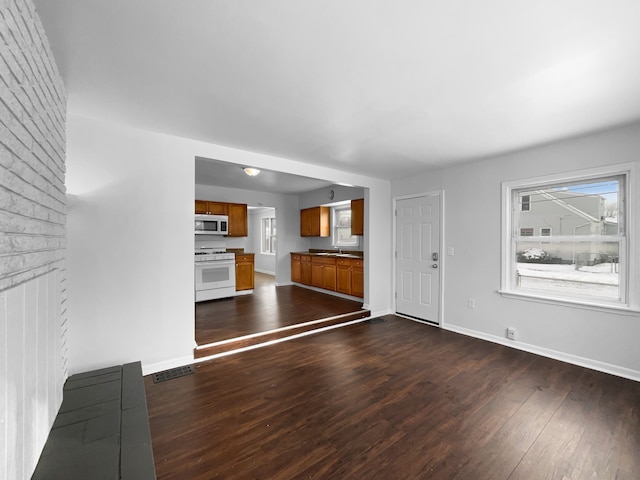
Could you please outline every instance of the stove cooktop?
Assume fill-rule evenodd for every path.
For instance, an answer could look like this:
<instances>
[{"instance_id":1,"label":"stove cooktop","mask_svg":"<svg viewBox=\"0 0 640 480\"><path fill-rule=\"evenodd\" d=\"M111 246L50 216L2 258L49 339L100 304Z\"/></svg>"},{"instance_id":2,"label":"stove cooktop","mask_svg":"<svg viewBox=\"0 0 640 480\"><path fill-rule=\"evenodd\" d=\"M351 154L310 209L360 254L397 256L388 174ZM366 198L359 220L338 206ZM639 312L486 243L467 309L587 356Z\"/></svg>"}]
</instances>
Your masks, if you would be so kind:
<instances>
[{"instance_id":1,"label":"stove cooktop","mask_svg":"<svg viewBox=\"0 0 640 480\"><path fill-rule=\"evenodd\" d=\"M194 252L196 262L205 261L211 261L234 260L235 258L235 253L226 252L226 250L223 250L211 248L202 248Z\"/></svg>"}]
</instances>

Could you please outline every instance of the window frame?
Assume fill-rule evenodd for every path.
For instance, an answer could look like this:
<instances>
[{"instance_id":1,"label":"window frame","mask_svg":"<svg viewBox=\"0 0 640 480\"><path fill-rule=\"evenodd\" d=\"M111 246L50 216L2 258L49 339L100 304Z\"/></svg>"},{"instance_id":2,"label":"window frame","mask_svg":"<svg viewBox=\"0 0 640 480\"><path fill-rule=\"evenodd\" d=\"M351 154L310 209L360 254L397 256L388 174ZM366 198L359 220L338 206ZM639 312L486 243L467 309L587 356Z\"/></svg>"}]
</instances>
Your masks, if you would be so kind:
<instances>
[{"instance_id":1,"label":"window frame","mask_svg":"<svg viewBox=\"0 0 640 480\"><path fill-rule=\"evenodd\" d=\"M499 293L503 296L555 304L570 305L597 310L639 312L639 300L637 292L639 269L636 265L638 249L634 244L635 235L638 233L636 217L637 195L636 189L637 171L635 163L628 163L512 181L502 182L502 190L501 281ZM619 186L621 202L619 216L622 231L615 236L607 235L588 237L593 240L613 241L619 243L620 271L619 281L620 299L610 301L604 298L592 299L567 295L537 292L518 288L516 280L516 242L520 238L515 230L519 227L514 224L515 213L521 213L521 206L516 197L518 191L557 184L586 182L611 177L621 177ZM527 240L548 242L555 237L541 236L527 237ZM560 241L557 236L555 241Z\"/></svg>"},{"instance_id":2,"label":"window frame","mask_svg":"<svg viewBox=\"0 0 640 480\"><path fill-rule=\"evenodd\" d=\"M355 240L352 242L338 242L338 233L337 235L338 228L347 228L345 227L338 227L338 212L341 211L347 210L351 211L351 207L350 202L341 205L337 205L333 206L331 212L332 216L332 220L331 241L333 247L359 247L360 241L358 236L352 235L350 236Z\"/></svg>"},{"instance_id":3,"label":"window frame","mask_svg":"<svg viewBox=\"0 0 640 480\"><path fill-rule=\"evenodd\" d=\"M275 222L276 218L271 216L267 217L261 217L261 254L266 255L276 255L275 249L273 247L273 238L277 238L277 234L273 233L269 235L269 244L270 248L269 251L265 250L266 230L265 222L269 222L269 231L273 232L272 224Z\"/></svg>"}]
</instances>

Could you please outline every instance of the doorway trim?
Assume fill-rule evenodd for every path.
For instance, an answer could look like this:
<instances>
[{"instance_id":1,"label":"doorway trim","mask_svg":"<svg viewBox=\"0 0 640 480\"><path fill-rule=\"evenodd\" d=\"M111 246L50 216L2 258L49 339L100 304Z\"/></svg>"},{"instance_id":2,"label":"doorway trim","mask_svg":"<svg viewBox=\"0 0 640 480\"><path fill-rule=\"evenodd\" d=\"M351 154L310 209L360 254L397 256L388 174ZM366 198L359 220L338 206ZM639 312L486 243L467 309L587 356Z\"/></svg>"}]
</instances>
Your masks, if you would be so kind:
<instances>
[{"instance_id":1,"label":"doorway trim","mask_svg":"<svg viewBox=\"0 0 640 480\"><path fill-rule=\"evenodd\" d=\"M444 242L445 222L444 214L445 208L445 199L444 190L431 191L398 196L393 196L393 221L392 244L392 271L394 272L392 276L392 302L394 314L417 322L439 327L443 328L444 302L444 282L446 262L445 257L446 247ZM440 239L440 259L439 280L440 284L439 293L438 320L437 324L416 318L397 313L397 211L397 202L400 200L431 196L439 196L439 213Z\"/></svg>"}]
</instances>

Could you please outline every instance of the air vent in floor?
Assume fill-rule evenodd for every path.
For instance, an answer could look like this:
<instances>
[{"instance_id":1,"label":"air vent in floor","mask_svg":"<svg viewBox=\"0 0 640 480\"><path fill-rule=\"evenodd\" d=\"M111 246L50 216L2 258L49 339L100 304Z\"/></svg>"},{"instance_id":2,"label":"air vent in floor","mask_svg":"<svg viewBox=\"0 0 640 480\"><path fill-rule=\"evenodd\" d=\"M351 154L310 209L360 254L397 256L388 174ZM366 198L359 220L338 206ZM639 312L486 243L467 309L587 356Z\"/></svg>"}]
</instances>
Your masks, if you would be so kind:
<instances>
[{"instance_id":1,"label":"air vent in floor","mask_svg":"<svg viewBox=\"0 0 640 480\"><path fill-rule=\"evenodd\" d=\"M191 365L187 365L167 370L153 374L153 379L154 383L157 383L169 380L175 378L195 373L194 367Z\"/></svg>"}]
</instances>

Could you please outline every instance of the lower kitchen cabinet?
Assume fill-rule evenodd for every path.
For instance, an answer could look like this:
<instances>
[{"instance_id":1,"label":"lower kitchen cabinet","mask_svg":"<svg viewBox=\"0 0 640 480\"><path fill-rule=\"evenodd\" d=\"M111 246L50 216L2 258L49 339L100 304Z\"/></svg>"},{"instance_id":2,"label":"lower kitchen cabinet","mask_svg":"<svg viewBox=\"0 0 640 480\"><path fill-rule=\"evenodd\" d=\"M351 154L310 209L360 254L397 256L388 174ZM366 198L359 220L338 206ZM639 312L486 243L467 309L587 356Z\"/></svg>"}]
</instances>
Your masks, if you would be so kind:
<instances>
[{"instance_id":1,"label":"lower kitchen cabinet","mask_svg":"<svg viewBox=\"0 0 640 480\"><path fill-rule=\"evenodd\" d=\"M291 281L298 283L362 298L364 297L364 285L363 262L362 258L343 258L334 256L314 255L306 255L299 253L291 253Z\"/></svg>"},{"instance_id":2,"label":"lower kitchen cabinet","mask_svg":"<svg viewBox=\"0 0 640 480\"><path fill-rule=\"evenodd\" d=\"M311 260L312 274L312 285L316 287L334 291L336 290L336 257L312 256Z\"/></svg>"},{"instance_id":3,"label":"lower kitchen cabinet","mask_svg":"<svg viewBox=\"0 0 640 480\"><path fill-rule=\"evenodd\" d=\"M307 255L301 255L301 283L305 285L312 285L312 273L311 256Z\"/></svg>"},{"instance_id":4,"label":"lower kitchen cabinet","mask_svg":"<svg viewBox=\"0 0 640 480\"><path fill-rule=\"evenodd\" d=\"M254 288L254 253L241 253L243 254L236 253L236 291L249 290Z\"/></svg>"},{"instance_id":5,"label":"lower kitchen cabinet","mask_svg":"<svg viewBox=\"0 0 640 480\"><path fill-rule=\"evenodd\" d=\"M363 260L359 259L339 258L336 263L336 291L349 295L360 297L364 297L364 285Z\"/></svg>"},{"instance_id":6,"label":"lower kitchen cabinet","mask_svg":"<svg viewBox=\"0 0 640 480\"><path fill-rule=\"evenodd\" d=\"M364 297L364 281L363 260L359 259L351 259L352 270L351 281L351 288L352 292L351 295L362 298Z\"/></svg>"},{"instance_id":7,"label":"lower kitchen cabinet","mask_svg":"<svg viewBox=\"0 0 640 480\"><path fill-rule=\"evenodd\" d=\"M351 295L352 271L350 261L346 259L338 259L336 267L336 291L346 294Z\"/></svg>"},{"instance_id":8,"label":"lower kitchen cabinet","mask_svg":"<svg viewBox=\"0 0 640 480\"><path fill-rule=\"evenodd\" d=\"M301 255L295 254L291 254L291 281L299 283L302 283L302 272Z\"/></svg>"}]
</instances>

